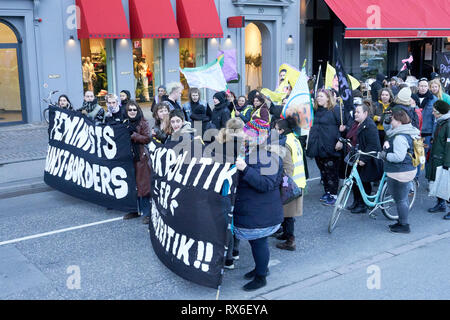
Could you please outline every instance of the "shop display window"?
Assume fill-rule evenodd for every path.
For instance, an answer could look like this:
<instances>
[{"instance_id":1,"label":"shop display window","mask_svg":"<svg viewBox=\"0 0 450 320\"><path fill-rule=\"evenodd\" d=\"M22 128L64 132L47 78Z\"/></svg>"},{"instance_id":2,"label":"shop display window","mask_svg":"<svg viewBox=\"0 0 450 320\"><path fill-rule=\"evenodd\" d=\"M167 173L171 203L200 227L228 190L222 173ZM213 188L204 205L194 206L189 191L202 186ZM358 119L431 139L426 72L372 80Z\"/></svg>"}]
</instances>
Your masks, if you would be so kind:
<instances>
[{"instance_id":1,"label":"shop display window","mask_svg":"<svg viewBox=\"0 0 450 320\"><path fill-rule=\"evenodd\" d=\"M387 53L388 39L360 39L360 65L362 73L363 79L376 78L376 75L379 73L387 74Z\"/></svg>"},{"instance_id":2,"label":"shop display window","mask_svg":"<svg viewBox=\"0 0 450 320\"><path fill-rule=\"evenodd\" d=\"M154 96L157 94L157 89L162 83L162 47L160 39L133 39L133 60L135 83L135 93L137 101L142 102L140 103L153 101Z\"/></svg>"},{"instance_id":3,"label":"shop display window","mask_svg":"<svg viewBox=\"0 0 450 320\"><path fill-rule=\"evenodd\" d=\"M83 87L84 91L93 91L95 96L97 96L99 102L103 101L108 89L107 61L106 40L104 39L81 39L82 66L83 82Z\"/></svg>"}]
</instances>

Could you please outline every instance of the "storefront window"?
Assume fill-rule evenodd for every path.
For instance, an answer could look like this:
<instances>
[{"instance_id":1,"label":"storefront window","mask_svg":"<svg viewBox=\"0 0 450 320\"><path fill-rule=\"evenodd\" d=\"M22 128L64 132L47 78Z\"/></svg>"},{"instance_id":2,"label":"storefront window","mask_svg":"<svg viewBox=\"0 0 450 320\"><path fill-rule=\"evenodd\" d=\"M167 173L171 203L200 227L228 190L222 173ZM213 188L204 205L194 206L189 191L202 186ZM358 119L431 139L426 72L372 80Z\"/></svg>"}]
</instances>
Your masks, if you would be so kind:
<instances>
[{"instance_id":1,"label":"storefront window","mask_svg":"<svg viewBox=\"0 0 450 320\"><path fill-rule=\"evenodd\" d=\"M376 78L377 73L387 74L387 47L388 43L387 39L360 39L360 65L362 73L364 79L371 78Z\"/></svg>"},{"instance_id":2,"label":"storefront window","mask_svg":"<svg viewBox=\"0 0 450 320\"><path fill-rule=\"evenodd\" d=\"M180 68L192 68L199 67L206 64L205 43L205 39L179 39L180 55ZM181 72L180 74L180 80L184 87L181 99L183 103L189 100L188 96L189 87L185 78ZM201 98L205 100L206 94L206 90L202 89Z\"/></svg>"},{"instance_id":3,"label":"storefront window","mask_svg":"<svg viewBox=\"0 0 450 320\"><path fill-rule=\"evenodd\" d=\"M103 39L81 39L82 66L83 82L83 87L84 91L93 91L95 96L97 96L99 102L102 102L102 98L106 95L108 88L106 41Z\"/></svg>"},{"instance_id":4,"label":"storefront window","mask_svg":"<svg viewBox=\"0 0 450 320\"><path fill-rule=\"evenodd\" d=\"M160 86L162 82L162 48L160 39L133 39L133 57L135 81L135 91L136 97L139 102L151 102L156 93L158 86Z\"/></svg>"},{"instance_id":5,"label":"storefront window","mask_svg":"<svg viewBox=\"0 0 450 320\"><path fill-rule=\"evenodd\" d=\"M19 66L18 55L19 47L17 39L14 32L6 25L0 22L0 97L0 123L9 122L16 122L23 121L23 115L21 97L21 91L19 73Z\"/></svg>"}]
</instances>

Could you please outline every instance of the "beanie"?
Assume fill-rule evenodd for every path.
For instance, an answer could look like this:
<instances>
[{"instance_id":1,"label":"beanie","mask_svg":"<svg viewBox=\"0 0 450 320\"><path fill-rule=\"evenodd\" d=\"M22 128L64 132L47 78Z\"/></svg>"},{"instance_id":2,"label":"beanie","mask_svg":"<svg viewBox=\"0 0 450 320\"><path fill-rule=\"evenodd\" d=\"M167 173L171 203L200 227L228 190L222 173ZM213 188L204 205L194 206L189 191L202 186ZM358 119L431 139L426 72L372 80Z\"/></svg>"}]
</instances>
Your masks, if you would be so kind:
<instances>
[{"instance_id":1,"label":"beanie","mask_svg":"<svg viewBox=\"0 0 450 320\"><path fill-rule=\"evenodd\" d=\"M408 87L404 87L406 88L402 88L398 93L395 99L394 98L394 103L399 104L406 105L410 105L411 97L412 93L410 88Z\"/></svg>"},{"instance_id":2,"label":"beanie","mask_svg":"<svg viewBox=\"0 0 450 320\"><path fill-rule=\"evenodd\" d=\"M213 97L213 98L217 98L215 99L219 100L220 104L224 103L226 100L226 96L225 92L221 91L216 93L215 93Z\"/></svg>"},{"instance_id":3,"label":"beanie","mask_svg":"<svg viewBox=\"0 0 450 320\"><path fill-rule=\"evenodd\" d=\"M450 105L444 101L442 100L438 100L434 103L433 107L441 114L446 114L448 113L450 109Z\"/></svg>"},{"instance_id":4,"label":"beanie","mask_svg":"<svg viewBox=\"0 0 450 320\"><path fill-rule=\"evenodd\" d=\"M244 127L243 129L245 133L249 136L254 137L258 137L261 135L268 135L270 130L270 123L267 122L261 119L257 118L248 122Z\"/></svg>"}]
</instances>

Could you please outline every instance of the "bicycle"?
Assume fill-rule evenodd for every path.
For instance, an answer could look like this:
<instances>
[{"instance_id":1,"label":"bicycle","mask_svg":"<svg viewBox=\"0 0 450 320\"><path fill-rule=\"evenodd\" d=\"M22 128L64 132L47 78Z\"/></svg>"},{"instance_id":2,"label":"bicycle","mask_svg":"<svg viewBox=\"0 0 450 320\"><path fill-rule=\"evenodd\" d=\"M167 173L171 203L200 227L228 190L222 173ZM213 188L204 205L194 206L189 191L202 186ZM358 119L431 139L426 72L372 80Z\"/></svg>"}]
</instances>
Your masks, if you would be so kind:
<instances>
[{"instance_id":1,"label":"bicycle","mask_svg":"<svg viewBox=\"0 0 450 320\"><path fill-rule=\"evenodd\" d=\"M58 90L54 91L51 91L48 96L48 97L43 99L43 101L49 106L43 110L43 117L45 121L49 124L49 112L50 106L57 107L58 107L58 104L56 102L52 102L52 100L51 100L53 95L59 92Z\"/></svg>"},{"instance_id":2,"label":"bicycle","mask_svg":"<svg viewBox=\"0 0 450 320\"><path fill-rule=\"evenodd\" d=\"M368 195L365 191L360 177L357 168L361 154L364 155L379 159L378 152L374 151L366 153L353 147L347 139L341 138L338 140L351 146L355 153L349 160L352 166L351 172L348 178L345 179L337 198L329 223L328 230L330 234L334 229L341 213L345 208L354 183L356 182L365 204L372 210L369 213L369 217L376 219L374 212L380 208L384 216L390 220L398 220L398 215L396 211L395 202L391 195L388 192L388 186L386 182L386 173L384 172L377 191L375 195ZM409 211L413 207L417 193L418 185L417 181L413 179L411 190L409 194ZM354 162L352 164L352 158L355 158Z\"/></svg>"}]
</instances>

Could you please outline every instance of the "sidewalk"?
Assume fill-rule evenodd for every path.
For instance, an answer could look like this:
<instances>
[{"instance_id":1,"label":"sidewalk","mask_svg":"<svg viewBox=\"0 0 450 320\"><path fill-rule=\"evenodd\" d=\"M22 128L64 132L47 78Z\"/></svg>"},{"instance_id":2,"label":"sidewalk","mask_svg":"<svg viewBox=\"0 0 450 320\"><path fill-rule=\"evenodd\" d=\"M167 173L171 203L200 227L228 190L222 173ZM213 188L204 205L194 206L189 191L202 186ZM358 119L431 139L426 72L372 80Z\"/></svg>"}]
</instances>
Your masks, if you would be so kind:
<instances>
[{"instance_id":1,"label":"sidewalk","mask_svg":"<svg viewBox=\"0 0 450 320\"><path fill-rule=\"evenodd\" d=\"M52 190L44 182L43 178L44 174L44 169L48 143L47 124L26 124L6 127L0 127L0 199L8 198L26 194L41 192Z\"/></svg>"}]
</instances>

